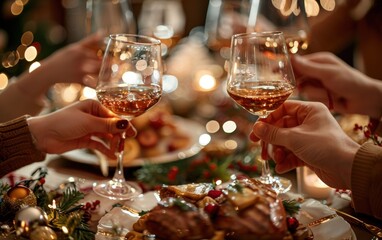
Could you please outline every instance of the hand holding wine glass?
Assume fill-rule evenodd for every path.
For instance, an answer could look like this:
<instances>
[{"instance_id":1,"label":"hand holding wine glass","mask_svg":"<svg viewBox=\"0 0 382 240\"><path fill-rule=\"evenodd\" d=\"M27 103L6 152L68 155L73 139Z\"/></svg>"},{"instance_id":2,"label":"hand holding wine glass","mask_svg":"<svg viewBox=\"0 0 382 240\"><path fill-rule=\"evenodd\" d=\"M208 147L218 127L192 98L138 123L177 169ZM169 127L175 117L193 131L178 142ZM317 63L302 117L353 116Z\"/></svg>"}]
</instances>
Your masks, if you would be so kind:
<instances>
[{"instance_id":1,"label":"hand holding wine glass","mask_svg":"<svg viewBox=\"0 0 382 240\"><path fill-rule=\"evenodd\" d=\"M230 97L239 105L250 113L256 115L260 118L266 118L268 114L277 109L292 93L295 86L295 81L284 37L282 32L261 32L257 33L245 33L234 35L231 42L230 68L228 73L227 90ZM258 179L267 184L271 184L275 191L279 193L288 191L291 186L290 180L273 177L270 172L267 158L263 162L262 176ZM263 143L262 156L266 157L266 143Z\"/></svg>"},{"instance_id":2,"label":"hand holding wine glass","mask_svg":"<svg viewBox=\"0 0 382 240\"><path fill-rule=\"evenodd\" d=\"M109 38L100 71L98 83L96 90L99 101L106 107L115 113L128 120L130 120L144 113L153 106L160 100L162 92L161 83L162 72L161 55L161 42L153 38L144 36L127 34L112 34ZM98 194L113 199L117 199L121 200L134 198L142 192L138 185L132 182L125 181L123 170L123 152L125 136L121 135L120 151L116 171L112 180L96 185L92 189Z\"/></svg>"}]
</instances>

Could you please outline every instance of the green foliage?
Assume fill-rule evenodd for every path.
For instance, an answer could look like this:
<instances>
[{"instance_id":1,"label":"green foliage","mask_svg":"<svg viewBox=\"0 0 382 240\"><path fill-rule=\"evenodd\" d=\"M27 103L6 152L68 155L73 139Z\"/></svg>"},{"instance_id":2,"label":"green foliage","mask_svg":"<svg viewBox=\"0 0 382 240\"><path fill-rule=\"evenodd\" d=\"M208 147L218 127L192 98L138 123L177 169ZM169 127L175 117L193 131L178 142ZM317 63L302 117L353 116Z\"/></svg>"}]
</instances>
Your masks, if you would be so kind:
<instances>
[{"instance_id":1,"label":"green foliage","mask_svg":"<svg viewBox=\"0 0 382 240\"><path fill-rule=\"evenodd\" d=\"M84 215L85 211L79 202L84 198L84 194L77 189L74 183L65 183L60 186L60 188L48 191L46 190L44 185L47 172L46 168L39 168L31 174L31 178L23 180L16 184L25 186L32 189L37 199L37 205L47 213L48 217L48 226L61 234L64 234L68 239L83 240L87 240L94 239L95 233L91 231L85 219ZM3 207L4 203L0 200L0 216L14 216L15 213L10 212L11 210ZM1 182L0 187L0 191L3 195L12 187L7 184ZM53 206L53 199L57 204L55 208ZM12 222L12 219L7 219L11 222Z\"/></svg>"},{"instance_id":2,"label":"green foliage","mask_svg":"<svg viewBox=\"0 0 382 240\"><path fill-rule=\"evenodd\" d=\"M293 216L299 212L300 210L300 203L298 201L294 200L283 200L283 205L288 215Z\"/></svg>"}]
</instances>

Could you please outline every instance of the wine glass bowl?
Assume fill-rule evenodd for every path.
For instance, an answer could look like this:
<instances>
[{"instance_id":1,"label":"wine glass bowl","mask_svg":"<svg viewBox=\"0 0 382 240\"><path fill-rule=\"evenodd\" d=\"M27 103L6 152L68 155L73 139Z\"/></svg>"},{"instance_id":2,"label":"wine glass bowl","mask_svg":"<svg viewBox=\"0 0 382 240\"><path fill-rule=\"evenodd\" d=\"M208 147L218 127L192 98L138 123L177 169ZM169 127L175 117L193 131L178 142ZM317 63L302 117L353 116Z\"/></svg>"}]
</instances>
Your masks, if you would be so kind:
<instances>
[{"instance_id":1,"label":"wine glass bowl","mask_svg":"<svg viewBox=\"0 0 382 240\"><path fill-rule=\"evenodd\" d=\"M98 100L107 108L125 119L130 120L143 114L152 107L160 100L162 93L161 81L162 75L161 50L161 42L157 39L141 35L125 34L111 34L109 38L108 42L102 62L97 85L96 90ZM125 181L123 170L123 150L125 135L121 135L121 144L116 171L112 180L99 184L93 185L93 190L98 194L109 198L122 200L134 198L142 192L140 188L136 183Z\"/></svg>"},{"instance_id":2,"label":"wine glass bowl","mask_svg":"<svg viewBox=\"0 0 382 240\"><path fill-rule=\"evenodd\" d=\"M291 95L295 87L295 80L288 53L285 40L282 32L276 31L274 32L263 32L245 33L233 35L231 43L231 50L227 83L227 91L230 97L240 106L250 113L264 119L273 111L280 107L285 100ZM264 159L263 164L262 175L259 179L263 182L272 185L277 192L284 192L289 190L291 186L290 181L285 180L281 181L270 174L268 161ZM265 147L263 147L263 156L267 156ZM263 146L266 146L265 142Z\"/></svg>"}]
</instances>

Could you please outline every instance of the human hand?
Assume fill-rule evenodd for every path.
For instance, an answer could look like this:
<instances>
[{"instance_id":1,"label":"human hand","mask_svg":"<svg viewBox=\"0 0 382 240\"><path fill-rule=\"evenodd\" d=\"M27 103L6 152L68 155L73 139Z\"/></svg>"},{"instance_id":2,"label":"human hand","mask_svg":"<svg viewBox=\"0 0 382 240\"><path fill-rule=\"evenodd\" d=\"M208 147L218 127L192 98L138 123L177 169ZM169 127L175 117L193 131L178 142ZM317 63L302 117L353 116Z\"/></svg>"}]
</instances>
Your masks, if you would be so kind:
<instances>
[{"instance_id":1,"label":"human hand","mask_svg":"<svg viewBox=\"0 0 382 240\"><path fill-rule=\"evenodd\" d=\"M301 96L308 100L322 102L330 108L339 113L351 113L364 114L376 118L380 118L380 109L382 109L382 102L380 97L382 93L382 81L378 81L370 78L348 65L333 54L326 52L320 52L302 56L294 56L292 59L292 64Z\"/></svg>"},{"instance_id":2,"label":"human hand","mask_svg":"<svg viewBox=\"0 0 382 240\"><path fill-rule=\"evenodd\" d=\"M98 45L99 45L103 38L100 34L93 34L77 42L71 44L59 50L44 60L41 64L42 70L47 72L47 77L45 81L49 81L50 87L56 83L77 83L95 88L97 82L96 81L101 64L101 57L97 56Z\"/></svg>"},{"instance_id":3,"label":"human hand","mask_svg":"<svg viewBox=\"0 0 382 240\"><path fill-rule=\"evenodd\" d=\"M266 119L256 122L250 135L250 139L255 142L261 140L273 145L273 159L276 163L276 172L283 173L300 166L308 166L327 184L332 187L345 189L350 188L350 181L352 161L359 147L360 146L344 133L337 122L328 110L323 104L315 102L293 101L286 101L282 106L270 114Z\"/></svg>"},{"instance_id":4,"label":"human hand","mask_svg":"<svg viewBox=\"0 0 382 240\"><path fill-rule=\"evenodd\" d=\"M94 100L86 100L72 104L51 114L35 117L28 118L28 124L32 135L36 140L36 147L40 150L46 153L54 153L59 154L70 150L82 148L89 148L98 150L110 158L115 159L115 153L121 139L121 133L126 132L126 137L132 137L136 135L136 130L128 121L122 119L104 107L98 102ZM93 136L106 141L110 144L108 148L104 143L95 140Z\"/></svg>"}]
</instances>

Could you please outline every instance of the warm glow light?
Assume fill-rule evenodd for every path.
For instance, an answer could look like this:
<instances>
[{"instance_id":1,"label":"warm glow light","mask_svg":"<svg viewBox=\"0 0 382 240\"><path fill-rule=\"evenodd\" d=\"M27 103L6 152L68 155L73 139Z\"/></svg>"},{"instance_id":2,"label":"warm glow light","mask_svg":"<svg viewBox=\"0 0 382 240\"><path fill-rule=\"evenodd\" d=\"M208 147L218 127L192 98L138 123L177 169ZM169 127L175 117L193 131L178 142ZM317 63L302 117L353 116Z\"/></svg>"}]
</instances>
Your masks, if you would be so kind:
<instances>
[{"instance_id":1,"label":"warm glow light","mask_svg":"<svg viewBox=\"0 0 382 240\"><path fill-rule=\"evenodd\" d=\"M30 31L28 31L24 33L23 34L21 38L21 41L22 45L27 46L28 46L33 42L34 36L32 32Z\"/></svg>"},{"instance_id":2,"label":"warm glow light","mask_svg":"<svg viewBox=\"0 0 382 240\"><path fill-rule=\"evenodd\" d=\"M314 0L305 0L305 10L308 17L317 16L319 14L320 8L318 3Z\"/></svg>"},{"instance_id":3,"label":"warm glow light","mask_svg":"<svg viewBox=\"0 0 382 240\"><path fill-rule=\"evenodd\" d=\"M95 89L88 87L84 87L83 90L82 94L84 99L95 99L97 98Z\"/></svg>"},{"instance_id":4,"label":"warm glow light","mask_svg":"<svg viewBox=\"0 0 382 240\"><path fill-rule=\"evenodd\" d=\"M71 84L70 86L64 89L62 93L62 97L63 101L67 102L68 103L74 102L77 98L79 90L80 91L75 85Z\"/></svg>"},{"instance_id":5,"label":"warm glow light","mask_svg":"<svg viewBox=\"0 0 382 240\"><path fill-rule=\"evenodd\" d=\"M119 68L118 64L113 64L111 67L111 68L113 72L117 72Z\"/></svg>"},{"instance_id":6,"label":"warm glow light","mask_svg":"<svg viewBox=\"0 0 382 240\"><path fill-rule=\"evenodd\" d=\"M236 123L234 121L228 120L230 121L226 121L223 125L222 127L224 132L229 133L231 133L235 131L237 127Z\"/></svg>"},{"instance_id":7,"label":"warm glow light","mask_svg":"<svg viewBox=\"0 0 382 240\"><path fill-rule=\"evenodd\" d=\"M215 133L219 131L220 127L219 121L218 123L216 120L212 120L210 121L206 124L206 128L207 132L211 133Z\"/></svg>"},{"instance_id":8,"label":"warm glow light","mask_svg":"<svg viewBox=\"0 0 382 240\"><path fill-rule=\"evenodd\" d=\"M236 141L234 140L228 140L224 142L224 146L228 149L232 150L236 149L238 145Z\"/></svg>"},{"instance_id":9,"label":"warm glow light","mask_svg":"<svg viewBox=\"0 0 382 240\"><path fill-rule=\"evenodd\" d=\"M12 52L7 52L3 57L2 61L2 65L6 68L12 67L16 65L18 63L20 59L19 55L17 51L10 51Z\"/></svg>"},{"instance_id":10,"label":"warm glow light","mask_svg":"<svg viewBox=\"0 0 382 240\"><path fill-rule=\"evenodd\" d=\"M29 72L31 72L35 70L36 69L42 65L38 62L35 62L31 64L29 68Z\"/></svg>"},{"instance_id":11,"label":"warm glow light","mask_svg":"<svg viewBox=\"0 0 382 240\"><path fill-rule=\"evenodd\" d=\"M20 59L24 59L25 51L27 47L28 46L20 45L17 47L17 51L19 55Z\"/></svg>"},{"instance_id":12,"label":"warm glow light","mask_svg":"<svg viewBox=\"0 0 382 240\"><path fill-rule=\"evenodd\" d=\"M210 143L211 139L211 136L208 134L202 134L199 138L199 144L203 146L205 146Z\"/></svg>"},{"instance_id":13,"label":"warm glow light","mask_svg":"<svg viewBox=\"0 0 382 240\"><path fill-rule=\"evenodd\" d=\"M143 84L142 76L141 75L134 72L128 71L122 75L123 82L127 83L128 84Z\"/></svg>"},{"instance_id":14,"label":"warm glow light","mask_svg":"<svg viewBox=\"0 0 382 240\"><path fill-rule=\"evenodd\" d=\"M12 3L11 8L11 13L16 16L21 14L21 11L22 13L24 7L22 6L24 5L20 4L20 1L16 1Z\"/></svg>"},{"instance_id":15,"label":"warm glow light","mask_svg":"<svg viewBox=\"0 0 382 240\"><path fill-rule=\"evenodd\" d=\"M178 80L175 76L171 75L165 75L163 76L162 87L164 92L169 93L173 92L174 91L178 88Z\"/></svg>"},{"instance_id":16,"label":"warm glow light","mask_svg":"<svg viewBox=\"0 0 382 240\"><path fill-rule=\"evenodd\" d=\"M25 51L25 59L30 62L34 60L37 56L37 49L33 46L28 47Z\"/></svg>"},{"instance_id":17,"label":"warm glow light","mask_svg":"<svg viewBox=\"0 0 382 240\"><path fill-rule=\"evenodd\" d=\"M198 85L199 84L201 90L208 91L209 91L215 88L216 86L216 80L213 76L206 74L207 75L202 75L199 79Z\"/></svg>"},{"instance_id":18,"label":"warm glow light","mask_svg":"<svg viewBox=\"0 0 382 240\"><path fill-rule=\"evenodd\" d=\"M9 80L6 74L2 73L0 73L0 90L2 90L6 88L8 84Z\"/></svg>"}]
</instances>

